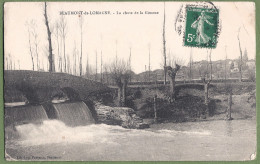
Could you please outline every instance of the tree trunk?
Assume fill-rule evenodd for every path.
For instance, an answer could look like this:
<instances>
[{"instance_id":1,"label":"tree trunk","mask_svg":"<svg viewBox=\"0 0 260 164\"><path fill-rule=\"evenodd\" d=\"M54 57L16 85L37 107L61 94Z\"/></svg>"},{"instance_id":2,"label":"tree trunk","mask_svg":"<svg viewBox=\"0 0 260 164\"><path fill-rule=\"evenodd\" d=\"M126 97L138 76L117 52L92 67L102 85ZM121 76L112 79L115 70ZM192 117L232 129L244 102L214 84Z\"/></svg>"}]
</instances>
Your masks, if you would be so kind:
<instances>
[{"instance_id":1,"label":"tree trunk","mask_svg":"<svg viewBox=\"0 0 260 164\"><path fill-rule=\"evenodd\" d=\"M242 82L242 52L241 47L240 40L239 36L240 28L239 29L238 36L237 36L239 44L240 57L239 60L239 72L240 74L239 81Z\"/></svg>"},{"instance_id":2,"label":"tree trunk","mask_svg":"<svg viewBox=\"0 0 260 164\"><path fill-rule=\"evenodd\" d=\"M49 57L48 55L49 63L49 72L53 72L54 71L53 68L54 64L53 61L52 46L51 38L51 34L50 30L49 25L47 14L47 6L46 2L44 2L45 6L44 10L45 24L47 28L48 39L49 47Z\"/></svg>"},{"instance_id":3,"label":"tree trunk","mask_svg":"<svg viewBox=\"0 0 260 164\"><path fill-rule=\"evenodd\" d=\"M204 82L204 104L206 105L206 109L204 114L206 115L204 116L202 117L205 118L209 116L209 105L208 107L209 103L209 99L208 92L210 81L206 82Z\"/></svg>"},{"instance_id":4,"label":"tree trunk","mask_svg":"<svg viewBox=\"0 0 260 164\"><path fill-rule=\"evenodd\" d=\"M170 90L171 96L170 94L171 100L172 101L174 101L176 97L175 96L175 75L174 77L170 77Z\"/></svg>"},{"instance_id":5,"label":"tree trunk","mask_svg":"<svg viewBox=\"0 0 260 164\"><path fill-rule=\"evenodd\" d=\"M208 104L208 91L209 83L205 83L204 86L204 95L205 99L204 97L204 102L207 106Z\"/></svg>"},{"instance_id":6,"label":"tree trunk","mask_svg":"<svg viewBox=\"0 0 260 164\"><path fill-rule=\"evenodd\" d=\"M165 31L165 2L164 4L164 11L163 26L163 47L164 61L164 85L166 85L167 77L166 61L166 46Z\"/></svg>"},{"instance_id":7,"label":"tree trunk","mask_svg":"<svg viewBox=\"0 0 260 164\"><path fill-rule=\"evenodd\" d=\"M127 81L125 81L123 82L122 93L122 104L120 105L125 106L126 104L126 91L127 85Z\"/></svg>"},{"instance_id":8,"label":"tree trunk","mask_svg":"<svg viewBox=\"0 0 260 164\"><path fill-rule=\"evenodd\" d=\"M121 107L122 105L122 86L118 86L118 106Z\"/></svg>"},{"instance_id":9,"label":"tree trunk","mask_svg":"<svg viewBox=\"0 0 260 164\"><path fill-rule=\"evenodd\" d=\"M175 101L176 97L175 90L175 78L177 73L180 68L180 65L176 64L176 68L172 68L171 66L166 67L166 69L168 72L168 74L170 78L170 95L171 101Z\"/></svg>"},{"instance_id":10,"label":"tree trunk","mask_svg":"<svg viewBox=\"0 0 260 164\"><path fill-rule=\"evenodd\" d=\"M157 95L155 95L154 100L154 122L157 122Z\"/></svg>"}]
</instances>

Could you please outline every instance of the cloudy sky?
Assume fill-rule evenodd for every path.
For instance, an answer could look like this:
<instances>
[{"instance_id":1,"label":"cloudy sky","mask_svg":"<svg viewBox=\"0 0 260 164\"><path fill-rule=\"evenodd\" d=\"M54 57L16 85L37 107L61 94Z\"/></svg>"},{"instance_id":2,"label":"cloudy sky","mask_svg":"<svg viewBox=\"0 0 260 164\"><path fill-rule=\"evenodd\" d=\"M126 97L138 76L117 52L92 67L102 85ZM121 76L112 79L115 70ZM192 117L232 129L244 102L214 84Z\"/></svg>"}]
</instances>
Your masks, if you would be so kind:
<instances>
[{"instance_id":1,"label":"cloudy sky","mask_svg":"<svg viewBox=\"0 0 260 164\"><path fill-rule=\"evenodd\" d=\"M95 55L98 54L98 63L100 63L100 55L101 49L103 56L103 63L110 63L115 57L117 48L118 58L128 58L130 49L132 49L132 68L137 73L144 71L145 67L148 63L149 45L150 45L151 65L152 70L161 68L163 56L162 33L164 2L76 2L65 2L67 3L56 2L48 3L48 14L51 28L54 29L56 23L60 18L60 11L109 11L112 13L121 12L121 15L114 14L106 15L83 15L83 66L86 66L87 55L91 64L94 65L96 59ZM43 3L35 2L9 2L5 3L4 16L4 51L5 55L10 54L17 66L20 61L20 68L28 70L32 69L31 59L29 51L28 34L26 23L34 20L37 26L36 31L39 35L39 45L40 63L46 67L47 59L46 49L47 43L47 31L44 23L43 8ZM226 46L228 58L234 59L239 57L239 50L237 36L239 27L242 52L247 48L249 59L255 59L255 7L253 2L217 2L213 4L218 7L220 12L219 19L221 26L221 32L218 41L217 48L212 50L212 60L225 59L225 48ZM206 59L207 49L193 48L183 46L183 35L178 35L175 29L175 22L177 14L182 5L190 4L191 2L187 3L181 2L165 2L166 18L166 43L167 53L171 56L182 60L186 64L188 63L191 50L193 54L193 60L196 61ZM66 54L72 59L74 46L80 51L80 38L79 15L65 15L68 27L68 32L66 42ZM157 12L160 14L150 14L124 15L124 11L129 12L142 11ZM57 44L54 33L52 36L53 44L53 53L57 55Z\"/></svg>"}]
</instances>

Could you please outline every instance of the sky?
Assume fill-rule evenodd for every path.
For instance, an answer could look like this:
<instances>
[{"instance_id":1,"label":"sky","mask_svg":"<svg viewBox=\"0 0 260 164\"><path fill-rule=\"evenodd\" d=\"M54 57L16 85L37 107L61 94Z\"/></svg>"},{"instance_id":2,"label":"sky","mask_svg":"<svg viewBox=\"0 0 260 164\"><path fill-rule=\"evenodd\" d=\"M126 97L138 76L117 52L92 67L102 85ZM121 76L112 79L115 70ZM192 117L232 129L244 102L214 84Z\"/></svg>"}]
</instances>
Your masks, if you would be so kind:
<instances>
[{"instance_id":1,"label":"sky","mask_svg":"<svg viewBox=\"0 0 260 164\"><path fill-rule=\"evenodd\" d=\"M49 2L47 9L50 27L53 31L52 37L53 53L57 55L57 44L54 33L55 27L55 23L61 18L60 11L109 11L113 13L121 12L121 15L114 14L106 15L82 15L83 23L83 67L86 66L87 60L94 66L96 62L96 52L98 55L98 65L100 65L101 52L102 50L102 59L104 64L109 63L115 59L116 53L120 59L128 59L130 52L130 47L132 56L131 63L133 71L137 73L145 71L145 67L149 65L149 48L150 46L151 64L151 69L153 70L162 68L163 58L162 34L164 2ZM29 48L28 33L26 23L34 20L37 26L36 31L39 36L39 56L41 67L47 68L47 55L46 46L48 45L47 38L47 31L44 23L43 6L43 2L6 2L4 8L4 55L10 54L17 67L20 62L20 69L31 70L32 65ZM255 6L253 2L214 2L214 4L219 10L220 33L217 46L212 52L212 60L218 60L225 59L226 53L229 59L235 59L239 57L239 47L237 37L239 27L240 29L239 35L241 42L241 47L243 52L247 50L249 59L255 59L256 52L255 23ZM179 35L175 30L175 22L179 9L185 5L195 3L193 2L165 2L166 26L166 43L167 55L182 61L182 65L186 65L189 61L191 50L192 52L194 61L206 60L208 49L204 48L192 48L183 46L183 35ZM66 53L72 61L74 46L80 51L80 37L79 14L74 15L65 15L68 27L66 42ZM158 12L158 14L123 14L124 11L129 12L141 11Z\"/></svg>"}]
</instances>

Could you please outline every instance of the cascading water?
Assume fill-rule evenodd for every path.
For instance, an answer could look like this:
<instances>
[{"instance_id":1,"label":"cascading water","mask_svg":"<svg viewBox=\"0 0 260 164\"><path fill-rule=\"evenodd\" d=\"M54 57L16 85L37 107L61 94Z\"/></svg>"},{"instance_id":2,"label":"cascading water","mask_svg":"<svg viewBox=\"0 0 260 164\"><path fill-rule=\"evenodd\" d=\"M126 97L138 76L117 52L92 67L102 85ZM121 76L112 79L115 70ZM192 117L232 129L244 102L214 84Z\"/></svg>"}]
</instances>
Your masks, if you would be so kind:
<instances>
[{"instance_id":1,"label":"cascading water","mask_svg":"<svg viewBox=\"0 0 260 164\"><path fill-rule=\"evenodd\" d=\"M67 103L53 104L54 109L57 114L57 119L62 121L63 122L68 126L80 126L87 125L95 123L95 121L93 118L92 114L87 105L83 102L71 102Z\"/></svg>"},{"instance_id":2,"label":"cascading water","mask_svg":"<svg viewBox=\"0 0 260 164\"><path fill-rule=\"evenodd\" d=\"M31 123L38 123L48 119L48 117L42 105L31 106L27 105L29 106L21 106L17 107L5 108L5 126L22 124Z\"/></svg>"}]
</instances>

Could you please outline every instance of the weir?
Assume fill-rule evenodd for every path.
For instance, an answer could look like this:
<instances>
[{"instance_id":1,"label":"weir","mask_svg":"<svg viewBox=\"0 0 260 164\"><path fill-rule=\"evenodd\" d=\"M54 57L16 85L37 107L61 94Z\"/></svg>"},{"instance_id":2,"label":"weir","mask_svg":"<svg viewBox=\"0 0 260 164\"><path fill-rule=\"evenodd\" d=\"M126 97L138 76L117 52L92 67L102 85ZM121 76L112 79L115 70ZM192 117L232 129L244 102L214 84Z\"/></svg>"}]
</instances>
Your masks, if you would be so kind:
<instances>
[{"instance_id":1,"label":"weir","mask_svg":"<svg viewBox=\"0 0 260 164\"><path fill-rule=\"evenodd\" d=\"M66 124L68 126L82 126L91 124L95 123L95 121L93 117L91 112L88 107L84 102L80 101L81 102L71 102L65 103L53 104L54 109L56 114L57 114L56 119L60 120Z\"/></svg>"},{"instance_id":2,"label":"weir","mask_svg":"<svg viewBox=\"0 0 260 164\"><path fill-rule=\"evenodd\" d=\"M5 107L5 126L22 124L31 123L38 123L48 119L48 117L42 105L37 105L33 106L25 105L26 106L10 107Z\"/></svg>"}]
</instances>

